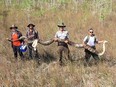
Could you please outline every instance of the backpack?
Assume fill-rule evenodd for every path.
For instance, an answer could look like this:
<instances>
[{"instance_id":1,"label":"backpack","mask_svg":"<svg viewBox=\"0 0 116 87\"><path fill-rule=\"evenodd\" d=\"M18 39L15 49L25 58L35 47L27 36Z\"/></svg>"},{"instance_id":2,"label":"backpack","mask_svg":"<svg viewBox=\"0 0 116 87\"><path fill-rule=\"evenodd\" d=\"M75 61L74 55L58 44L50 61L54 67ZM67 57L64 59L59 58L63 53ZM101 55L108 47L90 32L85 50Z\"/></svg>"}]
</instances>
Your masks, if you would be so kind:
<instances>
[{"instance_id":1,"label":"backpack","mask_svg":"<svg viewBox=\"0 0 116 87\"><path fill-rule=\"evenodd\" d=\"M85 43L89 43L88 42L90 38L90 36L87 36L87 38L85 42ZM96 37L94 34L94 43L96 43L97 42Z\"/></svg>"},{"instance_id":2,"label":"backpack","mask_svg":"<svg viewBox=\"0 0 116 87\"><path fill-rule=\"evenodd\" d=\"M22 33L21 32L17 30L16 33L17 31L18 37L19 39L22 35ZM22 43L25 41L22 39L18 40Z\"/></svg>"}]
</instances>

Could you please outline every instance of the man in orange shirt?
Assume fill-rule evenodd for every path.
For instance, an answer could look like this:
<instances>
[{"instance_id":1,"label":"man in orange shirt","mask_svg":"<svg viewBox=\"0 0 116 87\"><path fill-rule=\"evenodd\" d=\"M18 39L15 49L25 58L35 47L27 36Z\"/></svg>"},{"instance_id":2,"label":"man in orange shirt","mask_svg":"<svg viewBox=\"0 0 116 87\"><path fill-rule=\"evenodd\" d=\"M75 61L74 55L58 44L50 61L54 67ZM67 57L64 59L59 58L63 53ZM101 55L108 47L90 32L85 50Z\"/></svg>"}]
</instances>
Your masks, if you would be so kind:
<instances>
[{"instance_id":1,"label":"man in orange shirt","mask_svg":"<svg viewBox=\"0 0 116 87\"><path fill-rule=\"evenodd\" d=\"M14 56L17 60L18 54L18 52L22 60L24 57L24 56L22 52L20 51L21 41L19 39L22 35L22 33L16 29L19 28L14 25L13 24L10 28L11 32L11 38L7 40L11 41L12 46L14 54Z\"/></svg>"}]
</instances>

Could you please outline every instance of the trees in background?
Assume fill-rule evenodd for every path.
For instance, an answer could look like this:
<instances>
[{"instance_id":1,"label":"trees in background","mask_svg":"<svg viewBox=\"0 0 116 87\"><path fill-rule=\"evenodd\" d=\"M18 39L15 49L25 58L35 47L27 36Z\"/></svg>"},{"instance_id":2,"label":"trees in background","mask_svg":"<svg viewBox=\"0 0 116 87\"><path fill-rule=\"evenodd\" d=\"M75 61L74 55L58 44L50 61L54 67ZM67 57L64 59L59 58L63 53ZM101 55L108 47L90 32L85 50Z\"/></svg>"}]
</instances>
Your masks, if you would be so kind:
<instances>
[{"instance_id":1,"label":"trees in background","mask_svg":"<svg viewBox=\"0 0 116 87\"><path fill-rule=\"evenodd\" d=\"M82 13L83 11L84 16L84 20L86 20L88 13L92 13L90 14L95 15L97 14L99 18L99 19L102 23L104 20L107 16L107 15L111 14L113 6L113 2L116 2L113 0L2 0L0 1L0 5L1 7L0 12L3 12L1 13L0 13L3 18L4 23L3 23L4 25L6 21L5 17L6 18L8 14L8 10L10 9L14 9L23 10L27 13L28 21L30 21L30 12L33 11L38 12L38 13L40 16L45 12L49 10L51 10L64 9L64 12L66 8L67 9L73 10L72 11L77 13L81 11Z\"/></svg>"}]
</instances>

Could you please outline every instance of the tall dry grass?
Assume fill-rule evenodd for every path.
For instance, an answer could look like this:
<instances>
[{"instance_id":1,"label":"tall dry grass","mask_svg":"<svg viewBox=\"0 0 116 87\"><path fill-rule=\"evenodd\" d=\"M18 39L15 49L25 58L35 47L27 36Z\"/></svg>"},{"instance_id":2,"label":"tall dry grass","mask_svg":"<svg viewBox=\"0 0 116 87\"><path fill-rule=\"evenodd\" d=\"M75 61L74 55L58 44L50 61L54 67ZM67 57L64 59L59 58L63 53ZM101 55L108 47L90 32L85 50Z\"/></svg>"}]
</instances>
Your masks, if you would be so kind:
<instances>
[{"instance_id":1,"label":"tall dry grass","mask_svg":"<svg viewBox=\"0 0 116 87\"><path fill-rule=\"evenodd\" d=\"M116 73L115 75L116 70L115 69L116 65L115 58L116 60L116 56L115 52L116 52L115 46L116 48L115 39L116 36L115 31L116 33L115 24L116 20L115 11L114 11L110 14L102 21L99 20L99 15L95 14L94 15L90 12L79 9L77 10L79 11L72 10L72 8L68 8L73 5L72 4L66 9L62 8L53 10L45 11L41 16L34 10L31 11L29 20L26 11L13 8L5 12L9 15L5 15L5 17L1 19L1 28L0 33L1 31L0 38L1 42L0 47L0 86L3 87L115 87L116 85ZM71 40L78 43L82 43L83 39L87 34L87 30L92 27L95 31L95 33L97 36L99 40L108 40L108 44L106 44L106 51L104 55L100 58L105 59L97 66L93 64L91 67L84 67L83 62L84 55L84 51L85 50L76 48L69 46L70 50L71 50L71 54L74 59L77 60L72 63L72 65L69 61L66 66L60 67L57 61L59 59L57 53L57 45L58 44L54 43L48 46L43 46L39 44L38 45L38 50L42 60L41 59L41 64L38 64L36 60L28 60L24 61L20 60L16 61L14 60L12 50L9 42L7 42L5 38L6 38L10 35L10 31L9 28L12 24L16 24L19 28L20 31L25 35L27 26L29 22L30 21L36 25L36 31L37 29L39 31L39 35L42 40L46 40L50 39L54 37L55 33L58 29L57 24L62 21L67 25L67 29L69 32L70 36L70 40ZM96 46L99 52L102 51L102 44Z\"/></svg>"}]
</instances>

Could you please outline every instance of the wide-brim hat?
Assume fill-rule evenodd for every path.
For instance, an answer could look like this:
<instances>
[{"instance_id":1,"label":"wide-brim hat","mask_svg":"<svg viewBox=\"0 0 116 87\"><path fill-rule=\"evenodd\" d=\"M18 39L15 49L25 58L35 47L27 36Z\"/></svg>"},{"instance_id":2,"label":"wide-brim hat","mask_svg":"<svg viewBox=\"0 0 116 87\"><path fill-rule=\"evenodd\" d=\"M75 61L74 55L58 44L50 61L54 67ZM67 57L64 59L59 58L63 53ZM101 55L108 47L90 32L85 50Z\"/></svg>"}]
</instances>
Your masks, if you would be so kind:
<instances>
[{"instance_id":1,"label":"wide-brim hat","mask_svg":"<svg viewBox=\"0 0 116 87\"><path fill-rule=\"evenodd\" d=\"M67 26L63 23L56 25L59 27L65 27Z\"/></svg>"},{"instance_id":2,"label":"wide-brim hat","mask_svg":"<svg viewBox=\"0 0 116 87\"><path fill-rule=\"evenodd\" d=\"M35 27L35 25L31 23L26 27L34 26L32 27Z\"/></svg>"},{"instance_id":3,"label":"wide-brim hat","mask_svg":"<svg viewBox=\"0 0 116 87\"><path fill-rule=\"evenodd\" d=\"M9 28L12 29L17 29L18 27L14 25L13 25Z\"/></svg>"}]
</instances>

